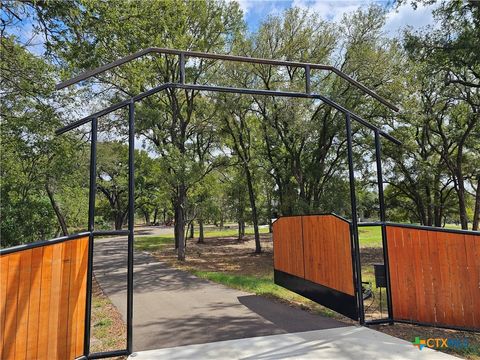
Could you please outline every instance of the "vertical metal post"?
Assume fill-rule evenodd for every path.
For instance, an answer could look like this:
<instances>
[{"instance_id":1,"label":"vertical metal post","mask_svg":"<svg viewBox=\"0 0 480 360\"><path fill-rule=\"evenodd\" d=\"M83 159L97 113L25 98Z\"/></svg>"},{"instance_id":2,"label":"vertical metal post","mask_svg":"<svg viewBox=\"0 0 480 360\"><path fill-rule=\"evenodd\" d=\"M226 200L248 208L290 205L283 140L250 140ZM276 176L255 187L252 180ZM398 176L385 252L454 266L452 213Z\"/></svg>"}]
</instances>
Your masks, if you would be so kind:
<instances>
[{"instance_id":1,"label":"vertical metal post","mask_svg":"<svg viewBox=\"0 0 480 360\"><path fill-rule=\"evenodd\" d=\"M135 111L133 98L129 105L129 153L128 166L129 170L128 185L129 190L128 195L128 249L127 272L127 350L131 355L133 346L133 284L133 270L134 242L134 215L135 207L134 200L134 179L135 169L134 164L135 142L134 112Z\"/></svg>"},{"instance_id":2,"label":"vertical metal post","mask_svg":"<svg viewBox=\"0 0 480 360\"><path fill-rule=\"evenodd\" d=\"M180 83L183 84L185 83L185 54L182 52L179 57L179 65Z\"/></svg>"},{"instance_id":3,"label":"vertical metal post","mask_svg":"<svg viewBox=\"0 0 480 360\"><path fill-rule=\"evenodd\" d=\"M94 237L93 233L94 229L95 205L96 191L96 162L97 152L96 154L97 144L98 120L96 117L91 120L91 139L90 162L89 196L88 228L89 233L88 260L87 274L86 295L85 327L84 330L84 355L87 356L90 354L90 338L91 316L92 292L93 264L93 257Z\"/></svg>"},{"instance_id":4,"label":"vertical metal post","mask_svg":"<svg viewBox=\"0 0 480 360\"><path fill-rule=\"evenodd\" d=\"M306 65L305 67L306 87L306 93L309 94L311 93L311 81L310 77L311 73L310 72L311 70L309 65Z\"/></svg>"},{"instance_id":5,"label":"vertical metal post","mask_svg":"<svg viewBox=\"0 0 480 360\"><path fill-rule=\"evenodd\" d=\"M379 199L381 228L382 239L383 253L385 266L386 286L387 305L388 313L388 319L391 320L390 324L393 324L393 315L391 294L390 275L389 267L388 248L385 221L386 223L386 218L384 198L383 179L382 167L381 158L381 140L379 130L375 129L374 133L375 137L375 154L376 160L377 178Z\"/></svg>"},{"instance_id":6,"label":"vertical metal post","mask_svg":"<svg viewBox=\"0 0 480 360\"><path fill-rule=\"evenodd\" d=\"M352 217L352 231L354 246L356 278L356 283L359 314L359 320L361 325L365 324L365 319L363 299L362 288L361 264L360 259L358 227L357 206L356 202L355 181L353 159L352 133L351 126L350 113L346 112L345 114L346 118L347 151L348 153L349 177Z\"/></svg>"}]
</instances>

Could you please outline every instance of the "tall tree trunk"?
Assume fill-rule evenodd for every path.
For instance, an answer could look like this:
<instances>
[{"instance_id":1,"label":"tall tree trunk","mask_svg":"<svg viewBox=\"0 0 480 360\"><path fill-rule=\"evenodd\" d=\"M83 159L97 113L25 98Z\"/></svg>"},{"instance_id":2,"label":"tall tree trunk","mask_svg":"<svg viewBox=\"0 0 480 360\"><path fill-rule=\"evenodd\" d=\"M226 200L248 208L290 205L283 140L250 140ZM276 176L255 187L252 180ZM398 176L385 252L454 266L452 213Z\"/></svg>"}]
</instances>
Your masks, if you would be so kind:
<instances>
[{"instance_id":1,"label":"tall tree trunk","mask_svg":"<svg viewBox=\"0 0 480 360\"><path fill-rule=\"evenodd\" d=\"M45 188L51 204L57 218L57 220L61 228L63 235L68 235L68 229L65 218L64 217L54 197L53 191L51 189L48 183L48 181L45 185Z\"/></svg>"},{"instance_id":2,"label":"tall tree trunk","mask_svg":"<svg viewBox=\"0 0 480 360\"><path fill-rule=\"evenodd\" d=\"M238 241L242 241L244 239L245 233L245 221L242 219L241 218L238 222Z\"/></svg>"},{"instance_id":3,"label":"tall tree trunk","mask_svg":"<svg viewBox=\"0 0 480 360\"><path fill-rule=\"evenodd\" d=\"M427 222L426 225L428 226L432 226L433 224L433 201L431 191L431 189L429 185L426 185L425 188L426 198L427 202L426 217Z\"/></svg>"},{"instance_id":4,"label":"tall tree trunk","mask_svg":"<svg viewBox=\"0 0 480 360\"><path fill-rule=\"evenodd\" d=\"M194 237L194 226L193 219L190 223L190 231L189 238L193 239Z\"/></svg>"},{"instance_id":5,"label":"tall tree trunk","mask_svg":"<svg viewBox=\"0 0 480 360\"><path fill-rule=\"evenodd\" d=\"M262 249L261 248L259 231L258 224L258 217L255 196L253 186L253 180L248 166L245 166L245 170L249 195L250 204L252 211L252 220L254 228L255 244L255 253L261 253Z\"/></svg>"},{"instance_id":6,"label":"tall tree trunk","mask_svg":"<svg viewBox=\"0 0 480 360\"><path fill-rule=\"evenodd\" d=\"M198 221L199 223L199 237L197 242L203 244L204 242L204 225L202 217L201 219L200 217Z\"/></svg>"},{"instance_id":7,"label":"tall tree trunk","mask_svg":"<svg viewBox=\"0 0 480 360\"><path fill-rule=\"evenodd\" d=\"M468 220L466 207L465 200L465 187L462 170L460 170L462 169L457 167L457 195L459 203L459 208L460 222L462 229L467 230L468 230Z\"/></svg>"},{"instance_id":8,"label":"tall tree trunk","mask_svg":"<svg viewBox=\"0 0 480 360\"><path fill-rule=\"evenodd\" d=\"M177 234L178 239L177 240L178 244L177 255L177 259L181 261L185 261L185 216L184 205L186 201L186 189L184 184L180 184L177 196L177 201L176 206L178 211L177 218Z\"/></svg>"},{"instance_id":9,"label":"tall tree trunk","mask_svg":"<svg viewBox=\"0 0 480 360\"><path fill-rule=\"evenodd\" d=\"M272 210L272 197L270 196L268 196L268 207L269 225L269 233L271 233L273 232L273 228L272 215L273 217Z\"/></svg>"},{"instance_id":10,"label":"tall tree trunk","mask_svg":"<svg viewBox=\"0 0 480 360\"><path fill-rule=\"evenodd\" d=\"M151 224L150 219L150 213L147 211L143 211L146 225L150 225Z\"/></svg>"},{"instance_id":11,"label":"tall tree trunk","mask_svg":"<svg viewBox=\"0 0 480 360\"><path fill-rule=\"evenodd\" d=\"M155 208L154 213L153 224L155 225L157 224L158 212L158 208Z\"/></svg>"},{"instance_id":12,"label":"tall tree trunk","mask_svg":"<svg viewBox=\"0 0 480 360\"><path fill-rule=\"evenodd\" d=\"M117 212L117 214L115 216L115 230L122 230L124 219L124 217L122 213L121 212Z\"/></svg>"},{"instance_id":13,"label":"tall tree trunk","mask_svg":"<svg viewBox=\"0 0 480 360\"><path fill-rule=\"evenodd\" d=\"M179 213L177 202L176 200L174 203L174 231L175 245L175 249L178 249L179 245L179 228L178 223L179 225L179 220L178 211Z\"/></svg>"},{"instance_id":14,"label":"tall tree trunk","mask_svg":"<svg viewBox=\"0 0 480 360\"><path fill-rule=\"evenodd\" d=\"M474 210L473 221L472 230L479 230L480 222L480 175L478 175L477 178L477 185L475 197L475 205Z\"/></svg>"}]
</instances>

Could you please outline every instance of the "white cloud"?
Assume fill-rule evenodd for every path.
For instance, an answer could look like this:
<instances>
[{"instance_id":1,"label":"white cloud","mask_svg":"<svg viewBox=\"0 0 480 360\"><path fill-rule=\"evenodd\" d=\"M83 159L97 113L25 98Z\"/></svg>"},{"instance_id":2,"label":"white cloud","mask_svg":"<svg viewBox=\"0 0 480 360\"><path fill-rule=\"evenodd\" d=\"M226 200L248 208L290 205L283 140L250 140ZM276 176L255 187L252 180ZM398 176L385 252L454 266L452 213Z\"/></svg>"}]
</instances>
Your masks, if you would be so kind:
<instances>
[{"instance_id":1,"label":"white cloud","mask_svg":"<svg viewBox=\"0 0 480 360\"><path fill-rule=\"evenodd\" d=\"M293 0L292 7L297 7L310 10L320 15L323 19L337 22L341 20L344 14L352 12L359 8L359 7L368 3L368 1L342 0Z\"/></svg>"},{"instance_id":2,"label":"white cloud","mask_svg":"<svg viewBox=\"0 0 480 360\"><path fill-rule=\"evenodd\" d=\"M244 14L246 14L253 8L254 4L254 2L250 0L233 0L238 3Z\"/></svg>"},{"instance_id":3,"label":"white cloud","mask_svg":"<svg viewBox=\"0 0 480 360\"><path fill-rule=\"evenodd\" d=\"M237 2L244 13L244 15L248 15L253 13L265 15L268 15L272 13L277 12L283 9L288 8L290 4L290 0L277 0L273 1L265 0L229 0Z\"/></svg>"},{"instance_id":4,"label":"white cloud","mask_svg":"<svg viewBox=\"0 0 480 360\"><path fill-rule=\"evenodd\" d=\"M387 15L386 23L384 29L389 36L395 36L401 34L401 32L405 27L409 26L416 29L430 25L434 25L434 21L432 13L436 6L425 6L420 3L415 11L409 4L405 4L396 9L392 9Z\"/></svg>"},{"instance_id":5,"label":"white cloud","mask_svg":"<svg viewBox=\"0 0 480 360\"><path fill-rule=\"evenodd\" d=\"M308 10L317 14L323 19L336 22L341 22L343 15L353 12L361 7L365 7L373 3L385 6L391 5L391 0L230 0L236 1L244 12L246 20L253 28L270 14L277 14L290 7L297 7ZM416 10L408 3L396 8L392 6L387 14L384 30L386 34L391 37L399 35L404 28L409 26L415 29L423 27L427 25L434 25L434 20L432 14L432 10L438 5L426 5L419 4Z\"/></svg>"}]
</instances>

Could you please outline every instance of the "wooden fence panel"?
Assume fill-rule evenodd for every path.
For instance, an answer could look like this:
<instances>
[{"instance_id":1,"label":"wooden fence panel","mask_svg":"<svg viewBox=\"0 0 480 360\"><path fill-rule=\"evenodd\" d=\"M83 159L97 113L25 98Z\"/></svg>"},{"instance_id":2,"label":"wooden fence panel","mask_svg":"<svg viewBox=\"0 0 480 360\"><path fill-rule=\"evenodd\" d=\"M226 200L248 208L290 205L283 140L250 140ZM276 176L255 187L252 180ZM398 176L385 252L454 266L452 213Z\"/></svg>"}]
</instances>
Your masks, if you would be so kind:
<instances>
[{"instance_id":1,"label":"wooden fence panel","mask_svg":"<svg viewBox=\"0 0 480 360\"><path fill-rule=\"evenodd\" d=\"M476 234L455 233L437 230L402 227L393 225L387 225L387 235L392 295L393 316L395 320L401 320L446 326L453 326L465 328L480 329L480 236Z\"/></svg>"},{"instance_id":2,"label":"wooden fence panel","mask_svg":"<svg viewBox=\"0 0 480 360\"><path fill-rule=\"evenodd\" d=\"M275 221L273 225L274 243L274 268L299 277L304 278L305 273L304 266L304 253L302 235L302 217L298 216L299 217L282 217Z\"/></svg>"},{"instance_id":3,"label":"wooden fence panel","mask_svg":"<svg viewBox=\"0 0 480 360\"><path fill-rule=\"evenodd\" d=\"M353 319L358 319L358 308L354 288L350 225L347 221L333 215L308 215L280 218L274 223L273 232L274 258L274 279L276 284L288 289Z\"/></svg>"},{"instance_id":4,"label":"wooden fence panel","mask_svg":"<svg viewBox=\"0 0 480 360\"><path fill-rule=\"evenodd\" d=\"M88 236L62 242L0 255L0 330L2 337L0 344L0 359L72 359L83 355L85 304L88 246Z\"/></svg>"},{"instance_id":5,"label":"wooden fence panel","mask_svg":"<svg viewBox=\"0 0 480 360\"><path fill-rule=\"evenodd\" d=\"M303 237L305 253L305 279L328 287L350 295L354 295L352 257L350 231L350 225L345 221L340 219L333 215L314 215L310 216L303 216Z\"/></svg>"}]
</instances>

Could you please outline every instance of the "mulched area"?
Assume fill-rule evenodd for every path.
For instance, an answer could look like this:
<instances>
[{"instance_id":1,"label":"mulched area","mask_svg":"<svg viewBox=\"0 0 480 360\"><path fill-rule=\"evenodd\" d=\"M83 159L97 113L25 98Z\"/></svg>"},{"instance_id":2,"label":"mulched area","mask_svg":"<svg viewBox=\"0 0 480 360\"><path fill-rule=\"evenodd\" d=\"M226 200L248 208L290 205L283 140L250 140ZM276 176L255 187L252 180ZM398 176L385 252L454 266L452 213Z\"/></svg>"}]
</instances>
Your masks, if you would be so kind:
<instances>
[{"instance_id":1,"label":"mulched area","mask_svg":"<svg viewBox=\"0 0 480 360\"><path fill-rule=\"evenodd\" d=\"M173 245L165 245L162 250L156 253L157 257L162 260L179 268L194 268L197 270L206 271L227 272L231 274L251 275L261 277L273 274L273 245L270 234L261 234L261 241L262 253L258 254L255 253L255 243L252 236L247 236L243 239L239 241L236 237L226 237L206 238L204 244L199 244L196 239L188 239L186 250L187 262L178 262L176 259L176 252Z\"/></svg>"},{"instance_id":2,"label":"mulched area","mask_svg":"<svg viewBox=\"0 0 480 360\"><path fill-rule=\"evenodd\" d=\"M480 333L454 330L432 327L396 323L393 325L379 325L371 326L371 328L396 337L409 341L413 341L416 337L420 337L421 339L436 338L440 338L457 339L461 341L467 341L472 347L476 347L476 354L470 353L460 353L446 350L445 352L450 353L457 356L461 356L468 359L479 360L480 358L478 354L480 350Z\"/></svg>"}]
</instances>

